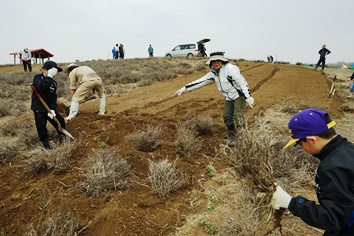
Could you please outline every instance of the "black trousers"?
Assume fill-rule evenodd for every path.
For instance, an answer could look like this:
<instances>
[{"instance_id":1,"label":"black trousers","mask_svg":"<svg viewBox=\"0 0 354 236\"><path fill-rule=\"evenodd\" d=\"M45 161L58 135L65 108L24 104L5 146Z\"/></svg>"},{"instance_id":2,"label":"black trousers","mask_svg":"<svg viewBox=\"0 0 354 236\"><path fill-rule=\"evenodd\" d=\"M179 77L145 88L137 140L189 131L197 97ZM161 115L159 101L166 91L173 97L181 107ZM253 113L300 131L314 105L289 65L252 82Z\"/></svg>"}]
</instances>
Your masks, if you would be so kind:
<instances>
[{"instance_id":1,"label":"black trousers","mask_svg":"<svg viewBox=\"0 0 354 236\"><path fill-rule=\"evenodd\" d=\"M32 67L30 61L23 60L22 62L23 62L24 71L26 72L27 70L27 65L30 73L31 71L32 73Z\"/></svg>"},{"instance_id":2,"label":"black trousers","mask_svg":"<svg viewBox=\"0 0 354 236\"><path fill-rule=\"evenodd\" d=\"M324 69L325 65L325 63L326 59L324 58L320 58L316 66L316 68L320 66L321 63L322 65L322 71Z\"/></svg>"},{"instance_id":3,"label":"black trousers","mask_svg":"<svg viewBox=\"0 0 354 236\"><path fill-rule=\"evenodd\" d=\"M48 140L48 131L46 127L47 123L47 121L49 121L59 134L65 134L60 131L57 123L54 119L50 119L47 114L49 113L45 112L40 112L33 110L34 113L35 123L37 130L38 135L41 142L47 142ZM65 129L65 121L63 117L55 110L57 120L58 120L62 128Z\"/></svg>"}]
</instances>

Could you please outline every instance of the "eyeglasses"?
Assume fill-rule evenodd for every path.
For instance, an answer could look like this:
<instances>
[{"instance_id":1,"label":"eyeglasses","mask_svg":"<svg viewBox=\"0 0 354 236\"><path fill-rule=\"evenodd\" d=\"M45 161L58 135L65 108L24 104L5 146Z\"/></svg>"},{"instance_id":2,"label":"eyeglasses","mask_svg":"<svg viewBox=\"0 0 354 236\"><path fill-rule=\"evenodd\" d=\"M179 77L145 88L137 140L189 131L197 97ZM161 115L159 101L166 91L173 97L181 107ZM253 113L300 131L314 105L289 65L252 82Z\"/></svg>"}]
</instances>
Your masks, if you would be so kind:
<instances>
[{"instance_id":1,"label":"eyeglasses","mask_svg":"<svg viewBox=\"0 0 354 236\"><path fill-rule=\"evenodd\" d=\"M297 140L294 145L295 148L300 149L302 148L301 142L306 140L306 138L302 138L302 139Z\"/></svg>"}]
</instances>

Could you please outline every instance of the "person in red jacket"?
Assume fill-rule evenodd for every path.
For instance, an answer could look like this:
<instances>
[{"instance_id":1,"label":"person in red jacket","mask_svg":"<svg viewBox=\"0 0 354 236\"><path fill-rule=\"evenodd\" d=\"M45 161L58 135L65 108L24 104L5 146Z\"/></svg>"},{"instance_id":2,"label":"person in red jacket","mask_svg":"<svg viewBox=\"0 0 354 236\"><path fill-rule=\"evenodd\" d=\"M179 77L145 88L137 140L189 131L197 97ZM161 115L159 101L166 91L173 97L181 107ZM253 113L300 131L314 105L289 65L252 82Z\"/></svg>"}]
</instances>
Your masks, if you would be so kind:
<instances>
[{"instance_id":1,"label":"person in red jacket","mask_svg":"<svg viewBox=\"0 0 354 236\"><path fill-rule=\"evenodd\" d=\"M284 148L294 145L299 147L308 153L319 159L320 163L316 171L315 185L318 201L318 205L314 200L309 200L301 196L293 197L288 194L281 186L277 186L272 199L272 205L275 210L282 208L288 208L293 215L300 217L306 223L312 226L325 230L324 235L354 235L354 144L350 142L345 138L337 134L333 127L337 123L331 120L328 113L317 109L306 109L294 115L289 121L288 126L292 134L292 138Z\"/></svg>"}]
</instances>

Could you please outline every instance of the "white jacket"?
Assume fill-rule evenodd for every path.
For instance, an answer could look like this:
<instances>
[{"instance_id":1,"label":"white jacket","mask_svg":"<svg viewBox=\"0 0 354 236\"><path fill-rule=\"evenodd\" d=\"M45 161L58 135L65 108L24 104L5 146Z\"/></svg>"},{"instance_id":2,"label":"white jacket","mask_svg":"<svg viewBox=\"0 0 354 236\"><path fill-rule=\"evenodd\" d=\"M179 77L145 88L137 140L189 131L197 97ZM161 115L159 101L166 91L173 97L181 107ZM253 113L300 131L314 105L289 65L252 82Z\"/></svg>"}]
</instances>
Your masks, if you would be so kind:
<instances>
[{"instance_id":1,"label":"white jacket","mask_svg":"<svg viewBox=\"0 0 354 236\"><path fill-rule=\"evenodd\" d=\"M244 95L245 99L251 97L248 84L244 77L242 75L239 68L235 65L228 63L220 67L219 73L215 70L211 68L211 71L201 78L190 83L185 86L186 90L188 91L196 89L208 84L215 82L217 86L219 91L225 96L226 100L234 100L240 96Z\"/></svg>"},{"instance_id":2,"label":"white jacket","mask_svg":"<svg viewBox=\"0 0 354 236\"><path fill-rule=\"evenodd\" d=\"M26 52L23 50L17 53L20 55L20 56L22 60L26 60L27 62L27 60L30 61L32 56L30 51L29 50Z\"/></svg>"}]
</instances>

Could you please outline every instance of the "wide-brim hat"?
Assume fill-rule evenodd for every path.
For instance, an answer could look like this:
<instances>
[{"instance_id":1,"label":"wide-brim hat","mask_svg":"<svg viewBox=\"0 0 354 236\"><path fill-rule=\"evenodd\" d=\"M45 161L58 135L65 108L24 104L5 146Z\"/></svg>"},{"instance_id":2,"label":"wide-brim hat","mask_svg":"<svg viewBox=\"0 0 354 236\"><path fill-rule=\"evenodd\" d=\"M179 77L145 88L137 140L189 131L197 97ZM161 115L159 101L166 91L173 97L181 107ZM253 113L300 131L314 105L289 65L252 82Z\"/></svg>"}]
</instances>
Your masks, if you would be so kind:
<instances>
[{"instance_id":1,"label":"wide-brim hat","mask_svg":"<svg viewBox=\"0 0 354 236\"><path fill-rule=\"evenodd\" d=\"M224 56L224 52L215 52L210 54L210 58L206 63L207 65L211 65L209 64L213 61L220 60L224 62L228 62L228 61Z\"/></svg>"},{"instance_id":2,"label":"wide-brim hat","mask_svg":"<svg viewBox=\"0 0 354 236\"><path fill-rule=\"evenodd\" d=\"M336 122L334 121L327 123L326 116L329 116L328 113L317 109L306 109L294 115L290 120L288 124L289 131L291 134L292 139L285 145L284 149L294 144L300 139L306 138L308 136L314 136L319 134L331 128L336 125Z\"/></svg>"},{"instance_id":3,"label":"wide-brim hat","mask_svg":"<svg viewBox=\"0 0 354 236\"><path fill-rule=\"evenodd\" d=\"M79 66L73 63L72 63L70 64L66 67L69 71L69 69L78 67Z\"/></svg>"},{"instance_id":4,"label":"wide-brim hat","mask_svg":"<svg viewBox=\"0 0 354 236\"><path fill-rule=\"evenodd\" d=\"M53 68L57 68L58 72L64 71L63 70L63 69L57 66L57 64L53 61L46 61L43 65L42 69L44 69L48 70Z\"/></svg>"}]
</instances>

